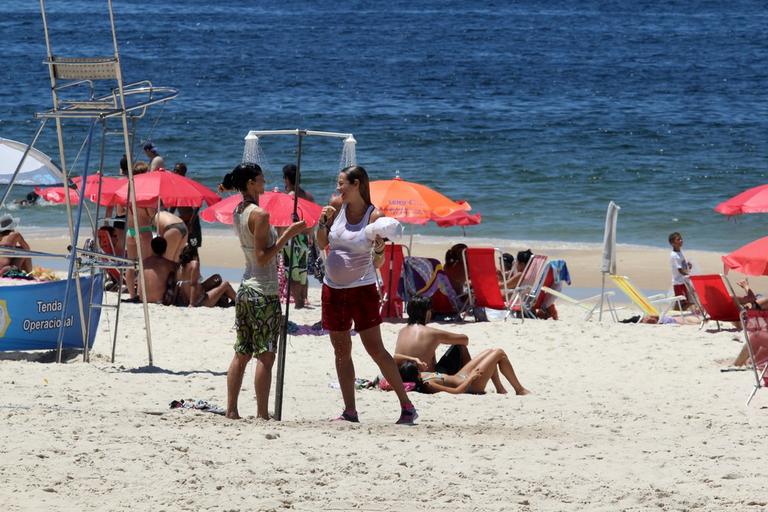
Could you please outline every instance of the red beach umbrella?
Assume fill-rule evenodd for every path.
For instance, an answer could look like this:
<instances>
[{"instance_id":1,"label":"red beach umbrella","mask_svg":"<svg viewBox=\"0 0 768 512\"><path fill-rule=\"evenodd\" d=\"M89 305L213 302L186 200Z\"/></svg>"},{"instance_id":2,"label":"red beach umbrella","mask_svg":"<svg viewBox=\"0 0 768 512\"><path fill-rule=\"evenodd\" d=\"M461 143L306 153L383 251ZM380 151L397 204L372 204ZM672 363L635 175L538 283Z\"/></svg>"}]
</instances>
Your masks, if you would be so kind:
<instances>
[{"instance_id":1,"label":"red beach umbrella","mask_svg":"<svg viewBox=\"0 0 768 512\"><path fill-rule=\"evenodd\" d=\"M107 205L111 203L111 197L117 189L127 182L127 178L102 176L98 174L94 174L87 177L84 193L87 199L95 203L99 189L99 181L101 181L102 205ZM79 196L76 188L59 186L61 187L55 187L35 188L35 192L48 202L59 204L63 204L65 200L64 194L65 188L69 190L70 202L75 203L79 202ZM73 177L71 181L79 188L82 181L81 176Z\"/></svg>"},{"instance_id":2,"label":"red beach umbrella","mask_svg":"<svg viewBox=\"0 0 768 512\"><path fill-rule=\"evenodd\" d=\"M67 187L59 186L61 187L47 187L43 188L39 187L34 188L35 193L48 202L56 204L63 204L66 200L64 195L66 190L69 190L70 203L75 204L79 202L79 197L77 190Z\"/></svg>"},{"instance_id":3,"label":"red beach umbrella","mask_svg":"<svg viewBox=\"0 0 768 512\"><path fill-rule=\"evenodd\" d=\"M195 181L172 172L163 170L157 170L152 172L136 175L134 180L137 205L143 207L154 207L160 200L167 207L200 207L205 202L210 206L222 200L213 190ZM114 194L111 204L127 205L129 201L128 196L128 183L124 183Z\"/></svg>"},{"instance_id":4,"label":"red beach umbrella","mask_svg":"<svg viewBox=\"0 0 768 512\"><path fill-rule=\"evenodd\" d=\"M730 216L752 213L768 213L768 185L761 185L749 189L719 204L715 207L715 211L722 214Z\"/></svg>"},{"instance_id":5,"label":"red beach umbrella","mask_svg":"<svg viewBox=\"0 0 768 512\"><path fill-rule=\"evenodd\" d=\"M473 215L466 211L463 210L457 211L449 215L442 217L433 216L432 219L439 227L463 226L476 225L481 222L481 216L479 213Z\"/></svg>"},{"instance_id":6,"label":"red beach umbrella","mask_svg":"<svg viewBox=\"0 0 768 512\"><path fill-rule=\"evenodd\" d=\"M752 242L726 255L721 258L726 270L734 270L743 274L755 276L768 275L768 237L763 237Z\"/></svg>"},{"instance_id":7,"label":"red beach umbrella","mask_svg":"<svg viewBox=\"0 0 768 512\"><path fill-rule=\"evenodd\" d=\"M370 183L371 201L385 215L406 223L423 225L437 217L446 218L458 212L465 212L468 208L466 203L461 204L426 186L416 183L406 181L397 177L391 180L378 180Z\"/></svg>"},{"instance_id":8,"label":"red beach umbrella","mask_svg":"<svg viewBox=\"0 0 768 512\"><path fill-rule=\"evenodd\" d=\"M294 200L294 196L286 193L278 192L266 192L259 197L259 206L266 210L270 215L270 224L279 227L288 226L293 223L292 219ZM233 224L233 211L242 199L241 195L237 194L229 197L212 206L210 206L201 212L200 217L207 222L220 222L226 224ZM311 227L316 224L322 211L322 207L313 202L300 198L298 198L298 211L299 218L306 221L307 227Z\"/></svg>"},{"instance_id":9,"label":"red beach umbrella","mask_svg":"<svg viewBox=\"0 0 768 512\"><path fill-rule=\"evenodd\" d=\"M113 203L115 193L127 183L127 177L112 177L104 176L101 180L101 199L100 204L103 206L107 206ZM89 180L86 182L85 191L85 195L87 199L93 202L97 202L99 191L99 179Z\"/></svg>"}]
</instances>

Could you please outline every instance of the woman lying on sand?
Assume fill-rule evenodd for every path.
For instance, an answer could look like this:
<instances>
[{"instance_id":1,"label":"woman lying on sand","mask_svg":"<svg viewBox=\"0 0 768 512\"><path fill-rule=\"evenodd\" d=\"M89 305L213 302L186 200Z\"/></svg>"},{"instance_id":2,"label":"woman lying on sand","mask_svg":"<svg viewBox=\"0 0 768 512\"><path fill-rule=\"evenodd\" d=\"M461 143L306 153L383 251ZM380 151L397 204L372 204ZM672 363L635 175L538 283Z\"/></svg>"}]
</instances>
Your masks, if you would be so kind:
<instances>
[{"instance_id":1,"label":"woman lying on sand","mask_svg":"<svg viewBox=\"0 0 768 512\"><path fill-rule=\"evenodd\" d=\"M505 352L501 349L488 349L480 353L468 363L455 375L447 375L436 372L419 372L419 361L409 360L398 366L403 382L411 382L416 384L416 391L432 394L432 393L445 392L453 394L469 393L474 394L484 394L486 385L497 370L504 375L514 389L517 395L525 395L530 393L519 381ZM500 383L496 387L497 393L504 394L506 391Z\"/></svg>"}]
</instances>

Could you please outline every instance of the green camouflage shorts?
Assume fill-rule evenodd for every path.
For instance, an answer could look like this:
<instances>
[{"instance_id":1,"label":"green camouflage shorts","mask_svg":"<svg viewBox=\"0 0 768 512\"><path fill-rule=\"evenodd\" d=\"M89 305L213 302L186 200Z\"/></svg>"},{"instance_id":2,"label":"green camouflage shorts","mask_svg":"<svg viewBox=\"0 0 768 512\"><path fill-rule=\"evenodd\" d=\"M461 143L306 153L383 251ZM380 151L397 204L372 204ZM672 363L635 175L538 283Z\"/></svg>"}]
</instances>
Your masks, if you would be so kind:
<instances>
[{"instance_id":1,"label":"green camouflage shorts","mask_svg":"<svg viewBox=\"0 0 768 512\"><path fill-rule=\"evenodd\" d=\"M237 292L235 308L235 314L237 333L237 341L234 346L235 353L257 356L267 352L275 352L281 326L281 307L278 296L267 295L246 284L241 284Z\"/></svg>"}]
</instances>

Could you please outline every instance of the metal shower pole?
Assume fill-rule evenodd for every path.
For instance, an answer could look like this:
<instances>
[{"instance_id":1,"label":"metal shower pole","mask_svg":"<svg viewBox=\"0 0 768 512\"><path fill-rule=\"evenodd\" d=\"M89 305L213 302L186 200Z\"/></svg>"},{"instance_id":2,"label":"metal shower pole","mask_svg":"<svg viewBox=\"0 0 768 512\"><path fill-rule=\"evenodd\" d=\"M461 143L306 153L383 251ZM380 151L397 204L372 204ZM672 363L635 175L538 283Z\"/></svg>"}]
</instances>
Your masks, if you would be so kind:
<instances>
[{"instance_id":1,"label":"metal shower pole","mask_svg":"<svg viewBox=\"0 0 768 512\"><path fill-rule=\"evenodd\" d=\"M294 241L292 238L289 245L288 292L285 315L279 341L277 358L278 362L275 397L275 409L274 418L279 421L282 419L282 411L284 384L287 337L287 330L289 323L290 295L291 286L290 274L294 266L294 254L293 247ZM254 136L259 137L267 135L297 135L297 169L294 195L293 218L294 222L298 221L298 190L300 186L302 148L303 138L307 136L319 136L354 140L353 135L349 133L330 132L296 129L292 130L281 130L249 131L246 140Z\"/></svg>"},{"instance_id":2,"label":"metal shower pole","mask_svg":"<svg viewBox=\"0 0 768 512\"><path fill-rule=\"evenodd\" d=\"M286 307L283 325L280 335L280 340L278 346L278 361L274 416L279 422L282 418L282 410L286 352L287 336L287 332L289 324L289 317L291 290L292 286L291 279L293 269L296 262L294 260L294 238L291 238L289 244L289 258L287 288ZM306 130L297 130L297 146L296 175L294 187L294 201L292 219L296 223L299 219L298 214L298 193L300 185L302 146L303 138L306 134Z\"/></svg>"}]
</instances>

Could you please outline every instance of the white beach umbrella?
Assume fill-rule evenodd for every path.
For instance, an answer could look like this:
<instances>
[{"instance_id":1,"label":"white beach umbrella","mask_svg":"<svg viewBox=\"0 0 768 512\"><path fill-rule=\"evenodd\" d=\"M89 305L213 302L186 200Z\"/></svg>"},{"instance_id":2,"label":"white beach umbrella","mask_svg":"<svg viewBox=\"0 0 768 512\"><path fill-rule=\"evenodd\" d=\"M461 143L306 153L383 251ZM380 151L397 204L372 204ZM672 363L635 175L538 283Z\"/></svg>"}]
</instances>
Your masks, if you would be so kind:
<instances>
[{"instance_id":1,"label":"white beach umbrella","mask_svg":"<svg viewBox=\"0 0 768 512\"><path fill-rule=\"evenodd\" d=\"M599 320L601 320L605 295L605 278L606 274L615 274L617 269L616 264L616 238L617 218L620 207L612 201L608 204L604 229L604 235L601 273L602 271L602 284Z\"/></svg>"},{"instance_id":2,"label":"white beach umbrella","mask_svg":"<svg viewBox=\"0 0 768 512\"><path fill-rule=\"evenodd\" d=\"M32 147L29 152L18 174L14 183L21 185L43 185L47 186L64 183L63 174L47 155ZM18 165L27 149L27 145L16 141L0 138L0 184L5 185L9 184Z\"/></svg>"}]
</instances>

